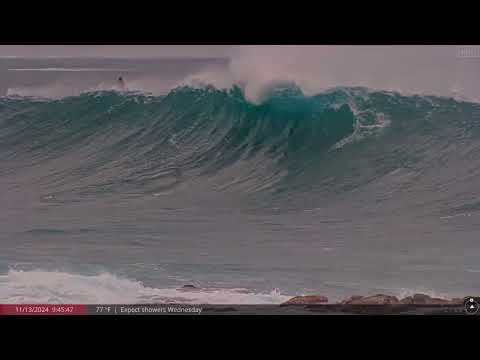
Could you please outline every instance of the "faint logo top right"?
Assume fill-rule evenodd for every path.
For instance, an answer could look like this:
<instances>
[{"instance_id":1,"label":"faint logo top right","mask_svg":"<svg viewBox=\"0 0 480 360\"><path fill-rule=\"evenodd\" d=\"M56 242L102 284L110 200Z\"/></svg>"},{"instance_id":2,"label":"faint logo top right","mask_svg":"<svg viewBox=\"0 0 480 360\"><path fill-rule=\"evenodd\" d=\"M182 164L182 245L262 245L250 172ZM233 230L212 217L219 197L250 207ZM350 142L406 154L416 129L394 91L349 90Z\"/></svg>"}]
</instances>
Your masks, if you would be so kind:
<instances>
[{"instance_id":1,"label":"faint logo top right","mask_svg":"<svg viewBox=\"0 0 480 360\"><path fill-rule=\"evenodd\" d=\"M459 58L480 58L480 46L458 46L457 49L456 57Z\"/></svg>"}]
</instances>

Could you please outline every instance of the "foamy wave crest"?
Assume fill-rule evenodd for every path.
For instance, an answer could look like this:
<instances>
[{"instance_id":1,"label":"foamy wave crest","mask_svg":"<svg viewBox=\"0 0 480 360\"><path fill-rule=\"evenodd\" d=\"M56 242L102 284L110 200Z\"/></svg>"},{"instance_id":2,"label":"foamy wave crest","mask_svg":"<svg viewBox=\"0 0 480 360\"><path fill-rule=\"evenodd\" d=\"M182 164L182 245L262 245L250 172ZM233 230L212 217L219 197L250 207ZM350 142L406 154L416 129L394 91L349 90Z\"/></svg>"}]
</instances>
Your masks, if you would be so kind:
<instances>
[{"instance_id":1,"label":"foamy wave crest","mask_svg":"<svg viewBox=\"0 0 480 360\"><path fill-rule=\"evenodd\" d=\"M262 102L273 91L287 87L297 87L304 91L305 89L300 82L298 84L295 78L284 74L280 75L279 74L263 72L252 77L247 77L242 73L237 73L235 68L231 66L228 70L218 69L206 71L191 75L174 85L172 89L185 86L195 88L203 88L212 87L219 90L229 90L236 86L242 89L245 97L249 101L258 104Z\"/></svg>"},{"instance_id":2,"label":"foamy wave crest","mask_svg":"<svg viewBox=\"0 0 480 360\"><path fill-rule=\"evenodd\" d=\"M454 58L455 47L436 48L432 47L370 46L350 46L280 45L245 45L239 47L235 53L231 55L228 69L217 69L189 77L187 81L211 85L218 88L230 87L234 84L242 87L247 99L252 102L261 102L264 91L280 81L294 83L307 95L314 95L336 86L351 87L364 87L394 91L407 95L420 94L433 94L454 98L458 100L478 102L478 91L473 91L472 80L460 74L458 62L447 60ZM442 59L442 66L428 66L433 62ZM438 56L441 52L444 56Z\"/></svg>"},{"instance_id":3,"label":"foamy wave crest","mask_svg":"<svg viewBox=\"0 0 480 360\"><path fill-rule=\"evenodd\" d=\"M102 82L95 86L91 88L86 89L83 93L103 91L114 91L120 93L127 93L132 92L143 93L147 94L150 92L139 84L134 82L128 82L123 88L117 82L111 81L109 82Z\"/></svg>"},{"instance_id":4,"label":"foamy wave crest","mask_svg":"<svg viewBox=\"0 0 480 360\"><path fill-rule=\"evenodd\" d=\"M270 293L256 293L243 289L221 289L215 288L199 289L154 288L145 286L142 282L124 278L108 273L103 273L95 275L85 275L37 270L31 271L10 270L7 274L0 275L0 303L84 303L88 304L103 303L124 303L128 304L139 303L177 303L200 304L276 304L287 300L291 297L282 295L276 289Z\"/></svg>"},{"instance_id":5,"label":"foamy wave crest","mask_svg":"<svg viewBox=\"0 0 480 360\"><path fill-rule=\"evenodd\" d=\"M6 94L7 97L25 97L29 98L50 99L55 99L62 98L68 96L78 95L80 93L74 89L68 87L64 85L58 84L49 84L51 85L39 86L32 86L16 87L8 88Z\"/></svg>"},{"instance_id":6,"label":"foamy wave crest","mask_svg":"<svg viewBox=\"0 0 480 360\"><path fill-rule=\"evenodd\" d=\"M187 77L179 82L174 84L173 88L182 87L186 86L196 88L202 88L212 86L220 90L224 90L232 88L235 84L234 78L232 76L228 71L222 70L209 70L194 74Z\"/></svg>"},{"instance_id":7,"label":"foamy wave crest","mask_svg":"<svg viewBox=\"0 0 480 360\"><path fill-rule=\"evenodd\" d=\"M454 294L449 294L442 292L435 291L428 288L422 288L424 287L420 288L412 288L406 289L408 288L397 289L394 293L398 298L402 299L408 297L410 297L416 294L424 294L429 296L433 298L450 299L453 297L457 296L461 297L464 295Z\"/></svg>"},{"instance_id":8,"label":"foamy wave crest","mask_svg":"<svg viewBox=\"0 0 480 360\"><path fill-rule=\"evenodd\" d=\"M97 83L95 86L83 87L69 84L53 83L40 86L21 86L8 88L6 92L6 97L18 97L51 100L56 100L76 96L81 96L82 94L94 92L115 92L125 94L129 94L134 93L148 95L165 95L172 87L158 85L162 82L150 84L138 80L132 81L127 81L125 87L121 87L116 80Z\"/></svg>"}]
</instances>

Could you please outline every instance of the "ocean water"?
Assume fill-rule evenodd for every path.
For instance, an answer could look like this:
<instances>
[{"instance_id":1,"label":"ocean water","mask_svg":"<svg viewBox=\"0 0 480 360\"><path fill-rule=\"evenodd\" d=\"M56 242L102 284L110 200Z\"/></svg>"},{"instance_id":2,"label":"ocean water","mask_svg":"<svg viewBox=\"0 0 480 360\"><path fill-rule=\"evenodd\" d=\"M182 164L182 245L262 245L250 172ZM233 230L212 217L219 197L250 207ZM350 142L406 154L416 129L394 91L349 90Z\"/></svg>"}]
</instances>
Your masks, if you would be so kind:
<instances>
[{"instance_id":1,"label":"ocean water","mask_svg":"<svg viewBox=\"0 0 480 360\"><path fill-rule=\"evenodd\" d=\"M197 75L228 69L227 59L124 60L120 59L0 59L0 303L119 303L166 302L258 304L279 303L298 294L321 294L333 301L350 295L380 293L402 296L417 292L451 297L477 295L480 288L480 104L439 96L404 95L379 89L335 87L308 96L292 82L270 84L255 101L245 96L241 83L223 88L210 85L207 80L191 81ZM116 82L118 75L126 79L127 91L120 90ZM199 289L180 289L190 283Z\"/></svg>"}]
</instances>

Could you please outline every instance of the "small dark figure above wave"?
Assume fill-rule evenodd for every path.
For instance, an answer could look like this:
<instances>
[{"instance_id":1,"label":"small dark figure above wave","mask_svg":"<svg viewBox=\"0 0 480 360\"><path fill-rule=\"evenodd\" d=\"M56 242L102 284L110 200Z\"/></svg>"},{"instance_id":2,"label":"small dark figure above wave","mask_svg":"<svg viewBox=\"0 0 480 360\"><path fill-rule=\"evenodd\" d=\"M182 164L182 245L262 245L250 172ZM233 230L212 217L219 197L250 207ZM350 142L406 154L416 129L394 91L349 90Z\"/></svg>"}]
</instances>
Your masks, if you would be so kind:
<instances>
[{"instance_id":1,"label":"small dark figure above wave","mask_svg":"<svg viewBox=\"0 0 480 360\"><path fill-rule=\"evenodd\" d=\"M125 91L126 90L126 86L124 80L122 79L124 78L120 76L117 81L117 84L119 88L121 91Z\"/></svg>"}]
</instances>

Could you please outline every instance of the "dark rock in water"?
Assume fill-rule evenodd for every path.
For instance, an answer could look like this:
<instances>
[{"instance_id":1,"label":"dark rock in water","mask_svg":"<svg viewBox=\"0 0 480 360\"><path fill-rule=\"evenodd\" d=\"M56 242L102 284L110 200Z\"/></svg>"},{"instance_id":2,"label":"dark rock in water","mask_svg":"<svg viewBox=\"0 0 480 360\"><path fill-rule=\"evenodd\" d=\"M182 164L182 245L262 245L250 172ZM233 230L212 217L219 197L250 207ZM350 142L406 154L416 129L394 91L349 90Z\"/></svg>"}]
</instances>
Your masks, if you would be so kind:
<instances>
[{"instance_id":1,"label":"dark rock in water","mask_svg":"<svg viewBox=\"0 0 480 360\"><path fill-rule=\"evenodd\" d=\"M414 294L413 296L407 297L401 300L400 303L403 304L409 304L418 305L422 304L429 305L452 304L456 304L460 300L460 303L462 303L461 299L456 299L451 300L438 298L433 298L427 295L423 294Z\"/></svg>"},{"instance_id":2,"label":"dark rock in water","mask_svg":"<svg viewBox=\"0 0 480 360\"><path fill-rule=\"evenodd\" d=\"M282 305L311 305L328 303L328 298L327 298L323 296L315 295L311 295L307 296L297 296L281 304Z\"/></svg>"},{"instance_id":3,"label":"dark rock in water","mask_svg":"<svg viewBox=\"0 0 480 360\"><path fill-rule=\"evenodd\" d=\"M394 296L392 296L381 294L370 296L353 296L350 298L342 301L341 304L350 305L388 305L399 304L399 300Z\"/></svg>"},{"instance_id":4,"label":"dark rock in water","mask_svg":"<svg viewBox=\"0 0 480 360\"><path fill-rule=\"evenodd\" d=\"M184 285L179 289L177 290L184 291L198 290L200 289L195 286L190 284L186 284L188 285Z\"/></svg>"}]
</instances>

